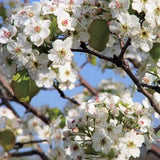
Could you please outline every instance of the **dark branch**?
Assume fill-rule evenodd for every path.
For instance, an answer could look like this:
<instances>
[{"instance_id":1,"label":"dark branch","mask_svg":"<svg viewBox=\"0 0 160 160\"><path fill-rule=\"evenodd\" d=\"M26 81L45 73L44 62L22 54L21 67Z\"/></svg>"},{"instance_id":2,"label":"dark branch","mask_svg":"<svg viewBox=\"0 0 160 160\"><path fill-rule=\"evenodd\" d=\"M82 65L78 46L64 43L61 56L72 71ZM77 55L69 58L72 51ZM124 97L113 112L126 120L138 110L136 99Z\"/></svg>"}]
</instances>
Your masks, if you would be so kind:
<instances>
[{"instance_id":1,"label":"dark branch","mask_svg":"<svg viewBox=\"0 0 160 160\"><path fill-rule=\"evenodd\" d=\"M55 89L57 90L61 97L68 100L72 103L78 105L80 105L80 103L73 98L69 97L66 95L64 93L58 86L54 85Z\"/></svg>"},{"instance_id":2,"label":"dark branch","mask_svg":"<svg viewBox=\"0 0 160 160\"><path fill-rule=\"evenodd\" d=\"M2 104L4 105L12 111L14 115L18 118L20 118L20 116L12 106L9 102L4 96L2 92L0 90L1 101L2 99Z\"/></svg>"},{"instance_id":3,"label":"dark branch","mask_svg":"<svg viewBox=\"0 0 160 160\"><path fill-rule=\"evenodd\" d=\"M137 68L141 65L140 64L136 59L128 58L127 58L133 65L136 69Z\"/></svg>"},{"instance_id":4,"label":"dark branch","mask_svg":"<svg viewBox=\"0 0 160 160\"><path fill-rule=\"evenodd\" d=\"M158 86L154 86L142 83L141 84L142 86L147 88L150 89L157 91L156 92L160 93L160 87Z\"/></svg>"},{"instance_id":5,"label":"dark branch","mask_svg":"<svg viewBox=\"0 0 160 160\"><path fill-rule=\"evenodd\" d=\"M44 142L48 142L48 140L35 140L35 141L21 142L16 142L14 146L14 149L18 149L23 148L24 145L29 144L40 143Z\"/></svg>"},{"instance_id":6,"label":"dark branch","mask_svg":"<svg viewBox=\"0 0 160 160\"><path fill-rule=\"evenodd\" d=\"M82 85L86 87L91 93L92 94L95 96L99 95L98 94L98 91L89 84L79 73L79 80L81 84Z\"/></svg>"},{"instance_id":7,"label":"dark branch","mask_svg":"<svg viewBox=\"0 0 160 160\"><path fill-rule=\"evenodd\" d=\"M122 62L125 62L125 53L128 47L131 43L131 39L129 37L128 39L124 46L123 45L120 53L119 58Z\"/></svg>"},{"instance_id":8,"label":"dark branch","mask_svg":"<svg viewBox=\"0 0 160 160\"><path fill-rule=\"evenodd\" d=\"M139 91L148 98L155 111L159 113L160 115L160 107L158 106L153 98L153 96L146 90L143 87L140 83L138 79L136 77L132 72L129 66L124 57L124 55L129 45L130 45L131 39L129 38L124 46L121 51L119 56L114 55L113 57L108 57L102 54L100 54L96 52L90 50L86 47L85 43L81 43L81 48L83 49L72 49L72 51L86 53L94 55L100 58L101 59L109 61L116 65L118 67L122 68L127 74L135 84L137 86L138 90Z\"/></svg>"},{"instance_id":9,"label":"dark branch","mask_svg":"<svg viewBox=\"0 0 160 160\"><path fill-rule=\"evenodd\" d=\"M97 56L98 58L106 60L111 62L114 63L114 59L111 57L104 56L103 54L100 54L96 52L90 50L86 47L85 43L82 42L81 44L81 48L83 49L70 49L73 51L77 52L81 52L91 54Z\"/></svg>"},{"instance_id":10,"label":"dark branch","mask_svg":"<svg viewBox=\"0 0 160 160\"><path fill-rule=\"evenodd\" d=\"M156 145L152 145L151 150L147 151L150 152L154 153L157 157L160 157L160 150Z\"/></svg>"},{"instance_id":11,"label":"dark branch","mask_svg":"<svg viewBox=\"0 0 160 160\"><path fill-rule=\"evenodd\" d=\"M24 0L25 3L29 3L29 0Z\"/></svg>"},{"instance_id":12,"label":"dark branch","mask_svg":"<svg viewBox=\"0 0 160 160\"><path fill-rule=\"evenodd\" d=\"M31 112L38 117L45 123L48 124L50 123L49 118L45 117L42 113L42 112L37 110L32 106L29 104L22 102L21 102L15 97L11 87L9 86L3 78L4 77L0 76L0 85L4 88L7 93L8 96L12 98L12 101L16 102L20 104L29 112Z\"/></svg>"},{"instance_id":13,"label":"dark branch","mask_svg":"<svg viewBox=\"0 0 160 160\"><path fill-rule=\"evenodd\" d=\"M45 152L41 152L38 150L32 150L30 151L20 152L10 153L10 157L18 157L31 156L36 155L40 156L42 160L52 160L43 153Z\"/></svg>"},{"instance_id":14,"label":"dark branch","mask_svg":"<svg viewBox=\"0 0 160 160\"><path fill-rule=\"evenodd\" d=\"M160 129L160 124L158 127L154 128L154 132L157 133Z\"/></svg>"}]
</instances>

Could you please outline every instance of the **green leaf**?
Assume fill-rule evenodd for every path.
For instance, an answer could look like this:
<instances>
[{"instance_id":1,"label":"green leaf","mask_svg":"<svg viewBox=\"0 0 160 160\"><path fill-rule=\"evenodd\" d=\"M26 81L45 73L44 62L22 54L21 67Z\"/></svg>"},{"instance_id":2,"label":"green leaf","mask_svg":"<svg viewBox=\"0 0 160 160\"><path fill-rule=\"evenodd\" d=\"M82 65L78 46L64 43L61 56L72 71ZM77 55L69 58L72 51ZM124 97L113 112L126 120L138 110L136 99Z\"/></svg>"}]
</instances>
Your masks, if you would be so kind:
<instances>
[{"instance_id":1,"label":"green leaf","mask_svg":"<svg viewBox=\"0 0 160 160\"><path fill-rule=\"evenodd\" d=\"M4 4L0 4L0 16L1 16L3 20L5 20L7 16L6 15L6 10L4 6L2 5Z\"/></svg>"},{"instance_id":2,"label":"green leaf","mask_svg":"<svg viewBox=\"0 0 160 160\"><path fill-rule=\"evenodd\" d=\"M109 32L109 26L107 25L107 21L103 19L95 19L91 24L88 30L88 31L90 35L89 45L94 49L98 51L103 51L106 47L106 43L108 42L110 30Z\"/></svg>"},{"instance_id":3,"label":"green leaf","mask_svg":"<svg viewBox=\"0 0 160 160\"><path fill-rule=\"evenodd\" d=\"M9 151L13 148L15 143L15 138L16 140L14 133L10 130L3 130L5 131L0 131L0 144L4 149L4 150L8 152Z\"/></svg>"},{"instance_id":4,"label":"green leaf","mask_svg":"<svg viewBox=\"0 0 160 160\"><path fill-rule=\"evenodd\" d=\"M18 72L12 77L12 79L11 86L13 90L15 95L18 99L19 100L22 102L30 102L33 97L39 92L40 88L37 87L35 83L36 82L32 80L29 75L27 71L28 70L22 70Z\"/></svg>"},{"instance_id":5,"label":"green leaf","mask_svg":"<svg viewBox=\"0 0 160 160\"><path fill-rule=\"evenodd\" d=\"M56 17L53 17L50 25L50 35L52 39L54 39L56 35L56 32L58 28L57 19Z\"/></svg>"},{"instance_id":6,"label":"green leaf","mask_svg":"<svg viewBox=\"0 0 160 160\"><path fill-rule=\"evenodd\" d=\"M160 137L160 129L157 133L157 136Z\"/></svg>"},{"instance_id":7,"label":"green leaf","mask_svg":"<svg viewBox=\"0 0 160 160\"><path fill-rule=\"evenodd\" d=\"M66 119L65 119L63 114L60 110L59 108L48 108L47 107L46 112L49 116L49 118L52 122L52 120L56 120L60 115L61 117L61 123L59 125L62 129L65 125L65 123Z\"/></svg>"},{"instance_id":8,"label":"green leaf","mask_svg":"<svg viewBox=\"0 0 160 160\"><path fill-rule=\"evenodd\" d=\"M59 108L54 108L50 109L52 108L47 108L46 113L48 113L49 117L51 120L56 119L61 115L62 115L62 113Z\"/></svg>"},{"instance_id":9,"label":"green leaf","mask_svg":"<svg viewBox=\"0 0 160 160\"><path fill-rule=\"evenodd\" d=\"M160 57L160 43L155 43L154 42L153 47L150 51L150 54L152 58L156 61L158 61L158 60Z\"/></svg>"},{"instance_id":10,"label":"green leaf","mask_svg":"<svg viewBox=\"0 0 160 160\"><path fill-rule=\"evenodd\" d=\"M97 60L96 62L97 58L97 57L93 55L89 55L88 59L89 57L89 61L92 65L96 65Z\"/></svg>"}]
</instances>

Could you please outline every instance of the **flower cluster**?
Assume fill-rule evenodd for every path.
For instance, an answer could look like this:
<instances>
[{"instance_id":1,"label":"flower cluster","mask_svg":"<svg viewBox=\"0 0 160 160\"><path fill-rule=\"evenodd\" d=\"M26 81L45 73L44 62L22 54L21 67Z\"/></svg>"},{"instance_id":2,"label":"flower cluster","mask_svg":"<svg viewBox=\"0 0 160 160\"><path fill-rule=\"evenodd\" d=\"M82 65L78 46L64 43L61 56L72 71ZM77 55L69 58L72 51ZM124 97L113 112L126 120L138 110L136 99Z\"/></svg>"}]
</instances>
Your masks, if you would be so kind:
<instances>
[{"instance_id":1,"label":"flower cluster","mask_svg":"<svg viewBox=\"0 0 160 160\"><path fill-rule=\"evenodd\" d=\"M31 93L33 94L32 89L35 83L39 87L49 88L54 86L61 90L73 89L78 78L78 73L79 69L74 61L74 55L73 51L94 51L100 54L110 57L118 57L124 48L123 42L130 40L130 44L125 52L125 59L129 63L129 67L133 67L135 59L138 65L137 74L140 83L159 87L160 67L160 0L56 0L41 0L32 4L25 5L19 0L10 1L6 0L5 5L10 10L6 10L9 17L2 26L0 30L0 72L11 81L12 88L18 88L16 83L13 78L18 73L25 71L31 77L23 76L21 84L27 86ZM48 150L47 155L52 159L78 159L76 160L91 159L127 160L131 157L135 158L140 156L140 148L144 143L149 149L156 139L152 125L151 115L158 117L160 116L153 111L148 99L143 100L143 104L133 102L131 94L122 83L114 83L111 79L107 81L102 81L98 87L99 94L95 99L86 91L74 97L81 104L77 107L68 103L66 110L66 126L62 125L62 114L58 114L53 121L50 116L54 111L47 111L48 108L43 108L45 113L51 120L50 125L46 125L36 116L27 115L24 119L25 126L21 126L17 117L8 109L0 108L0 131L9 128L13 129L17 139L16 140L20 142L27 139L32 141L35 137L38 139L45 139L51 147ZM100 60L100 66L103 72L107 68L113 68L124 77L125 73L108 61ZM160 105L160 93L154 92L153 97L159 107ZM92 55L87 57L87 62L89 62ZM64 137L64 147L62 147L62 140ZM26 84L27 78L30 85ZM34 95L28 95L29 99ZM27 97L19 97L24 99Z\"/></svg>"},{"instance_id":2,"label":"flower cluster","mask_svg":"<svg viewBox=\"0 0 160 160\"><path fill-rule=\"evenodd\" d=\"M102 19L108 22L110 32L109 39L106 45L106 49L101 53L109 55L117 54L118 44L117 46L118 37L124 40L131 37L131 42L132 48L128 49L127 58L136 58L140 62L145 56L144 52L150 51L155 43L159 43L159 27L160 23L158 19L159 15L159 2L156 0L141 1L135 0L131 1L127 0L121 1L123 0L98 1L82 0L78 1L74 0L66 0L68 1L60 0L47 0L33 3L33 5L24 5L22 8L22 4L16 5L17 1L15 0L12 5L14 9L10 18L3 26L0 30L0 43L2 44L1 51L1 67L9 78L16 72L24 68L27 69L32 79L36 82L37 86L50 88L53 84L53 79L56 79L60 84L60 89L65 89L67 88L72 89L77 78L77 72L73 64L73 53L70 48L76 49L80 46L80 42L88 42L90 39L90 34L88 30L92 22L96 19ZM102 68L111 67L111 63L103 63ZM7 0L6 4L11 5Z\"/></svg>"},{"instance_id":3,"label":"flower cluster","mask_svg":"<svg viewBox=\"0 0 160 160\"><path fill-rule=\"evenodd\" d=\"M71 9L76 7L79 3L72 6L69 1L61 4L55 1L46 1L42 2L36 2L32 5L28 5L20 8L13 13L8 23L4 25L0 30L1 55L1 65L2 69L10 79L14 73L25 68L29 73L31 77L36 83L38 87L44 87L48 88L53 86L53 80L56 79L60 84L60 88L63 89L70 88L70 89L74 88L74 84L77 78L77 72L72 64L73 54L71 50L72 44L72 37L66 39L66 32L75 30L76 22L74 17L70 15ZM64 34L64 36L60 35Z\"/></svg>"},{"instance_id":4,"label":"flower cluster","mask_svg":"<svg viewBox=\"0 0 160 160\"><path fill-rule=\"evenodd\" d=\"M84 159L88 158L93 159L100 158L116 160L128 160L131 156L135 158L140 156L140 147L145 143L149 149L151 143L156 142L156 137L153 129L151 124L152 120L150 116L151 112L153 113L153 110L150 108L146 108L139 103L135 103L133 102L129 91L126 91L121 97L104 92L94 99L88 101L83 103L79 106L68 111L68 116L67 114L66 120L68 128L64 132L65 139L66 151L71 158L76 159Z\"/></svg>"},{"instance_id":5,"label":"flower cluster","mask_svg":"<svg viewBox=\"0 0 160 160\"><path fill-rule=\"evenodd\" d=\"M47 144L51 147L47 149L47 156L53 159L56 158L62 159L62 160L66 158L66 154L62 154L62 144L63 136L64 118L62 113L56 108L51 109L48 107L44 107L44 106L39 108L39 109L45 116L51 120L51 121L50 125L46 125L42 120L37 117L30 114L25 114L23 120L17 117L10 109L3 107L0 108L0 122L1 120L0 127L0 131L7 131L5 130L12 132L15 137L15 142L13 142L14 148L11 149L18 149L22 147L18 145L21 144L19 143L34 141L42 141L42 145ZM1 150L0 155L0 159L6 159L6 160L10 157L7 151L7 150L2 149L3 145L1 146L0 147ZM58 114L53 116L52 115L54 110L56 110ZM32 148L36 149L36 146L33 145ZM27 149L29 147L27 146L23 146ZM15 143L17 142L18 144ZM9 143L8 146L10 145Z\"/></svg>"}]
</instances>

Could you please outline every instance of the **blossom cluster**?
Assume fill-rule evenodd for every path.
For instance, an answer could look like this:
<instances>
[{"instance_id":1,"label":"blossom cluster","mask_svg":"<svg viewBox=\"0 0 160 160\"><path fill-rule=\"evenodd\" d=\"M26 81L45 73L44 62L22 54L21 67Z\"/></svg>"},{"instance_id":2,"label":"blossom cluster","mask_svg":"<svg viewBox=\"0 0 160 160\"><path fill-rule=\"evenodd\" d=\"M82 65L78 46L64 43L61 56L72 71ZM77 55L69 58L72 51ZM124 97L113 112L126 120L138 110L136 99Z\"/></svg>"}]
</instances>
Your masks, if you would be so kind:
<instances>
[{"instance_id":1,"label":"blossom cluster","mask_svg":"<svg viewBox=\"0 0 160 160\"><path fill-rule=\"evenodd\" d=\"M122 96L113 95L106 92L102 93L97 97L81 104L80 106L70 109L66 118L67 127L64 132L65 140L66 152L71 158L76 159L88 159L86 158L94 159L98 158L114 160L128 160L131 156L135 158L140 156L140 148L144 143L148 149L150 148L152 143L156 141L156 136L153 129L151 124L152 120L150 116L151 112L153 113L153 110L144 106L139 103L133 102L129 91L125 91Z\"/></svg>"},{"instance_id":2,"label":"blossom cluster","mask_svg":"<svg viewBox=\"0 0 160 160\"><path fill-rule=\"evenodd\" d=\"M7 0L3 3L11 9L6 10L9 17L2 26L0 30L0 72L11 81L14 74L22 70L26 70L38 87L50 88L56 83L61 90L73 89L78 78L78 73L79 69L74 61L74 55L73 50L82 48L83 43L86 48L109 57L117 56L121 53L120 42L121 39L124 43L129 37L131 45L126 50L125 58L129 60L136 60L139 65L137 72L137 76L141 83L152 85L159 85L160 69L160 56L152 54L156 51L155 46L159 45L160 41L160 0L74 0L41 0L32 4L25 5L18 0L11 1ZM27 115L22 123L27 125L22 127L18 118L8 109L0 108L0 129L9 128L13 129L17 139L16 140L20 142L24 140L33 140L34 136L39 139L45 139L51 147L48 150L47 155L52 159L77 159L77 160L90 159L128 160L131 156L135 158L140 156L140 148L144 143L149 149L156 139L152 125L151 115L160 116L153 111L148 99L143 100L143 104L133 102L131 94L121 83L116 83L111 80L106 81L102 81L98 87L99 94L95 99L90 95L86 96L82 93L74 97L81 105L76 107L72 104L68 104L66 108L66 127L60 127L62 115L57 117L49 125L45 125L38 117ZM90 46L92 34L90 28L97 19L105 21L109 31L106 35L108 39L102 52L95 49L94 45ZM125 73L108 61L99 60L100 66L103 72L106 68L113 68L124 77ZM153 96L158 106L160 106L160 94L154 91ZM62 147L62 140L64 137L64 147ZM133 64L128 63L132 67ZM29 136L32 132L33 136Z\"/></svg>"},{"instance_id":3,"label":"blossom cluster","mask_svg":"<svg viewBox=\"0 0 160 160\"><path fill-rule=\"evenodd\" d=\"M15 138L14 146L11 150L16 150L20 149L18 144L20 143L34 141L42 141L42 145L48 144L47 151L46 155L52 159L58 158L62 160L66 158L66 154L62 154L63 148L62 150L63 130L64 125L63 122L63 113L62 115L59 111L59 115L58 115L51 117L50 114L53 110L48 107L44 107L44 106L38 109L45 115L45 116L51 120L51 121L50 125L46 125L42 120L37 117L30 114L24 114L24 115L23 119L18 118L10 109L3 107L0 108L0 122L1 120L0 127L0 131L10 130L16 137ZM6 150L5 151L1 145L0 146L0 159L6 160L10 160L10 156ZM36 145L30 145L31 148L36 149ZM23 147L25 147L27 150L28 146L27 145Z\"/></svg>"}]
</instances>

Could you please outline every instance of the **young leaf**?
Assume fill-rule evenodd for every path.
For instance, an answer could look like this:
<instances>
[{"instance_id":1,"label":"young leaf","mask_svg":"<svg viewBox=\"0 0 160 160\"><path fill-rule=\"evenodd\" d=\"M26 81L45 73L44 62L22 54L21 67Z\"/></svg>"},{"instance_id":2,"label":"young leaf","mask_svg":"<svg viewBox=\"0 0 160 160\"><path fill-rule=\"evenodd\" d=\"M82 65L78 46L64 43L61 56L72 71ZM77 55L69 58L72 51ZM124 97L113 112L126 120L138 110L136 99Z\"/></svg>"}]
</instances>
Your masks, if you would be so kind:
<instances>
[{"instance_id":1,"label":"young leaf","mask_svg":"<svg viewBox=\"0 0 160 160\"><path fill-rule=\"evenodd\" d=\"M1 16L3 20L5 20L7 16L6 15L6 10L3 4L1 2L0 4L0 18Z\"/></svg>"},{"instance_id":2,"label":"young leaf","mask_svg":"<svg viewBox=\"0 0 160 160\"><path fill-rule=\"evenodd\" d=\"M16 97L22 102L29 102L32 98L33 97L39 92L40 88L37 87L35 83L30 77L27 71L28 70L22 70L18 72L14 75L12 79L11 86L13 90Z\"/></svg>"},{"instance_id":3,"label":"young leaf","mask_svg":"<svg viewBox=\"0 0 160 160\"><path fill-rule=\"evenodd\" d=\"M53 40L55 38L56 34L55 34L58 28L57 19L58 18L54 17L53 18L50 25L50 36Z\"/></svg>"},{"instance_id":4,"label":"young leaf","mask_svg":"<svg viewBox=\"0 0 160 160\"><path fill-rule=\"evenodd\" d=\"M0 144L4 149L6 152L10 151L14 146L15 142L15 138L16 140L14 133L10 130L3 130L5 131L0 131Z\"/></svg>"},{"instance_id":5,"label":"young leaf","mask_svg":"<svg viewBox=\"0 0 160 160\"><path fill-rule=\"evenodd\" d=\"M90 35L89 45L94 49L98 51L103 51L106 47L106 43L108 42L109 36L109 26L107 25L107 21L103 19L95 19L91 24L88 30L88 31Z\"/></svg>"},{"instance_id":6,"label":"young leaf","mask_svg":"<svg viewBox=\"0 0 160 160\"><path fill-rule=\"evenodd\" d=\"M150 54L152 58L156 61L158 61L158 60L160 57L160 43L154 43L153 47L150 51Z\"/></svg>"},{"instance_id":7,"label":"young leaf","mask_svg":"<svg viewBox=\"0 0 160 160\"><path fill-rule=\"evenodd\" d=\"M89 55L88 58L89 62L93 65L96 65L97 63L97 57L93 55Z\"/></svg>"},{"instance_id":8,"label":"young leaf","mask_svg":"<svg viewBox=\"0 0 160 160\"><path fill-rule=\"evenodd\" d=\"M160 129L157 133L157 136L160 137Z\"/></svg>"}]
</instances>

